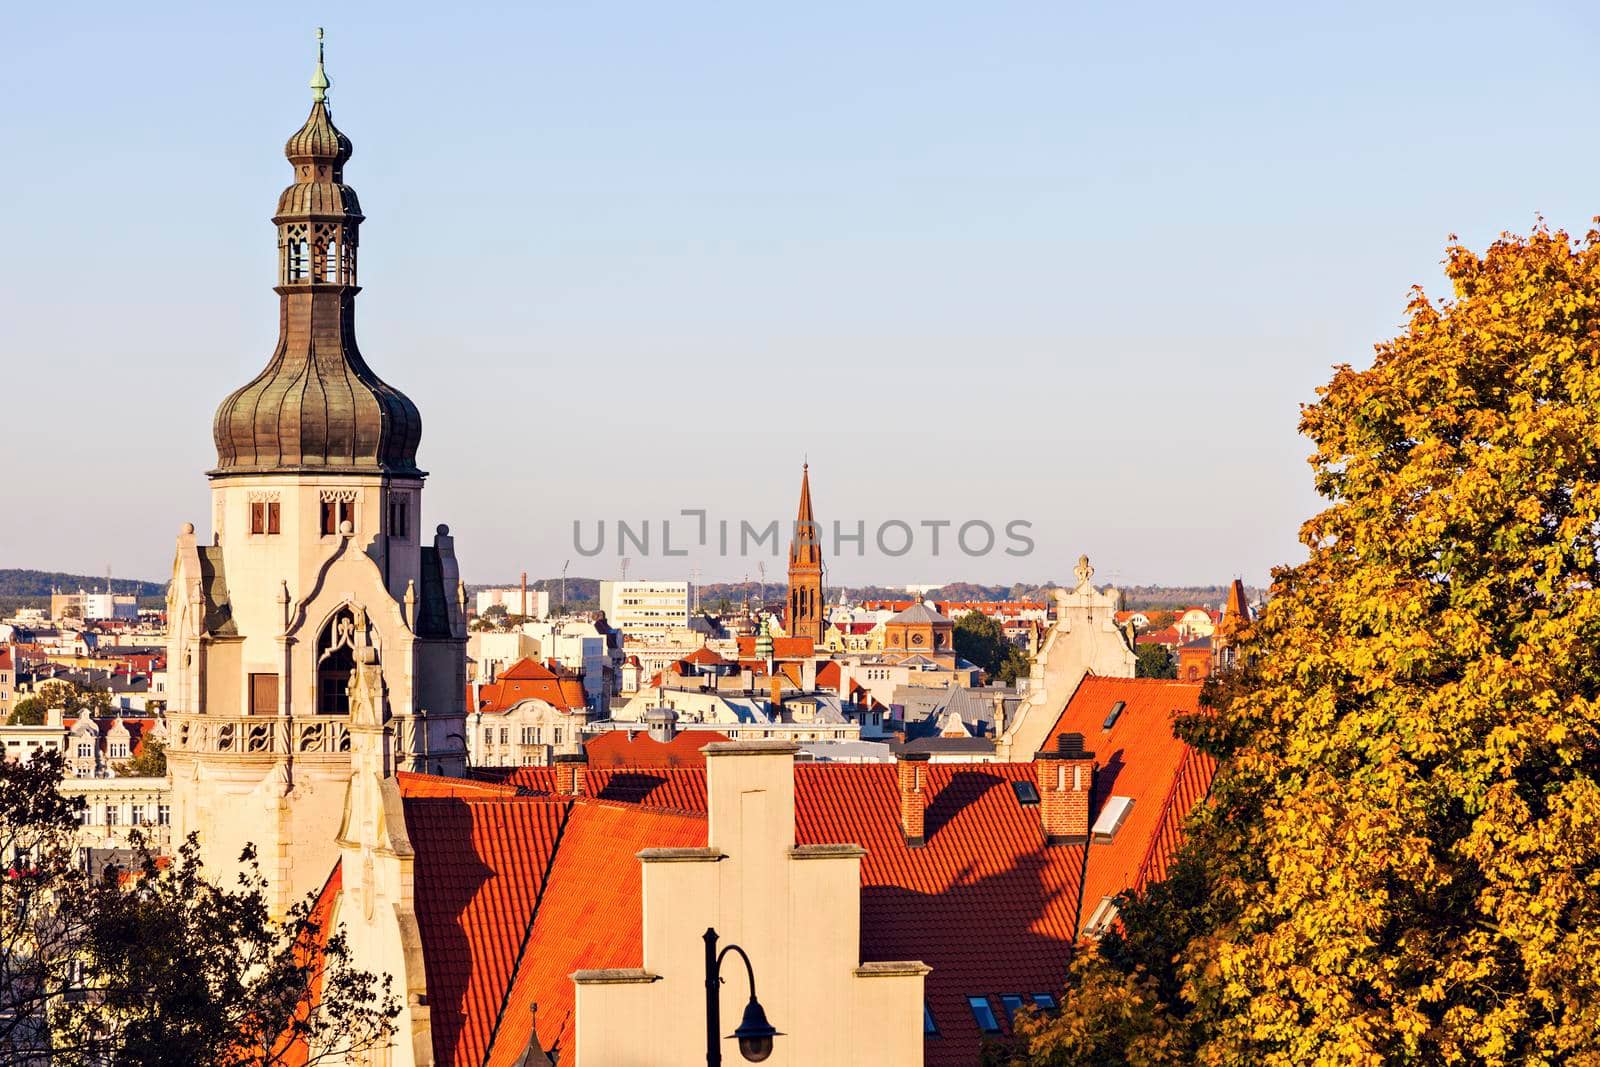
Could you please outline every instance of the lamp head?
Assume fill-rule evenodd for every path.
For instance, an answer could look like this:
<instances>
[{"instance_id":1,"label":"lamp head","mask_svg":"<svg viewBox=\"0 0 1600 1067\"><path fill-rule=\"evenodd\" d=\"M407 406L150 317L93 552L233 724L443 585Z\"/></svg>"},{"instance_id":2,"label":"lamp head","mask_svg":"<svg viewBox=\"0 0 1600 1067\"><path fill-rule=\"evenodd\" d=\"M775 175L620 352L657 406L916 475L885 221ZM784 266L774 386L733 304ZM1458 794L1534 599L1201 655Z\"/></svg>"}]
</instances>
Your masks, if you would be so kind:
<instances>
[{"instance_id":1,"label":"lamp head","mask_svg":"<svg viewBox=\"0 0 1600 1067\"><path fill-rule=\"evenodd\" d=\"M740 1026L729 1036L737 1040L740 1053L747 1061L757 1063L764 1061L770 1056L773 1049L773 1037L782 1036L769 1022L759 1002L752 996L747 1004Z\"/></svg>"}]
</instances>

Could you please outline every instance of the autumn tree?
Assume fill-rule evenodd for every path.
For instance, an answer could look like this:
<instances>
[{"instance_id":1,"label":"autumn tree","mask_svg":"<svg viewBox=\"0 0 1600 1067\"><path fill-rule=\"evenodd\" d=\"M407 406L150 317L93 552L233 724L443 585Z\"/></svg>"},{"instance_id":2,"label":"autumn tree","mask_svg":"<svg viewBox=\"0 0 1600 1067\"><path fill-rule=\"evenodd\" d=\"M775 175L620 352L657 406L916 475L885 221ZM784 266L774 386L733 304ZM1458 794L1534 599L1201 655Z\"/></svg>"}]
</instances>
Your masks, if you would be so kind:
<instances>
[{"instance_id":1,"label":"autumn tree","mask_svg":"<svg viewBox=\"0 0 1600 1067\"><path fill-rule=\"evenodd\" d=\"M1058 1020L1036 1020L1029 1056L1045 1064L1080 1036L1123 1027L1122 1037L1186 1050L1202 1063L1600 1064L1600 643L1600 232L1580 240L1541 228L1526 238L1503 237L1482 256L1454 246L1446 257L1454 298L1437 302L1415 292L1405 332L1379 347L1369 370L1341 366L1301 417L1325 509L1302 527L1307 562L1276 571L1266 610L1239 635L1243 667L1212 684L1208 710L1180 727L1187 737L1224 758L1209 802L1194 819L1179 867L1186 882L1123 901L1123 931L1082 956Z\"/></svg>"},{"instance_id":2,"label":"autumn tree","mask_svg":"<svg viewBox=\"0 0 1600 1067\"><path fill-rule=\"evenodd\" d=\"M127 761L115 764L113 769L118 777L165 777L167 773L167 764L165 746L158 738L148 737L142 739L134 756Z\"/></svg>"},{"instance_id":3,"label":"autumn tree","mask_svg":"<svg viewBox=\"0 0 1600 1067\"><path fill-rule=\"evenodd\" d=\"M268 915L263 880L247 854L246 873L231 887L207 881L192 837L169 862L158 861L136 840L134 864L92 877L77 865L74 837L81 802L59 793L66 762L59 752L42 752L26 763L0 760L0 852L10 865L0 883L0 1063L191 1065L206 1067L293 1067L359 1058L391 1039L399 1007L386 982L355 967L342 932L327 928L329 910L305 899L280 920Z\"/></svg>"}]
</instances>

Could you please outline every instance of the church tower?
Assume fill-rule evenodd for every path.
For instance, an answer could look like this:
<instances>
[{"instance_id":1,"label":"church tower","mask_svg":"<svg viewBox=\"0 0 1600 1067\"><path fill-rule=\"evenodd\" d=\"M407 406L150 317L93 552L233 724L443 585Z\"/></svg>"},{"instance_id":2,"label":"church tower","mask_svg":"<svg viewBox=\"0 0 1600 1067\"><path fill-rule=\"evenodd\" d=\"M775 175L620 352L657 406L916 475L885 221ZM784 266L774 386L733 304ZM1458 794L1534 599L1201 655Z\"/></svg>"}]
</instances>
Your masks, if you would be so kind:
<instances>
[{"instance_id":1,"label":"church tower","mask_svg":"<svg viewBox=\"0 0 1600 1067\"><path fill-rule=\"evenodd\" d=\"M421 426L417 406L371 371L357 347L354 322L361 209L354 190L342 182L353 144L332 122L319 40L310 115L285 146L295 180L279 197L275 216L280 331L266 369L223 401L212 423L218 463L211 472L212 536L202 543L189 523L181 529L168 601L169 755L176 839L196 832L210 877L228 879L243 847L254 845L276 912L323 884L338 855L337 840L351 774L352 699L383 734L387 760L395 770L464 773L466 597L446 525L426 543L422 535L423 472L415 464Z\"/></svg>"},{"instance_id":2,"label":"church tower","mask_svg":"<svg viewBox=\"0 0 1600 1067\"><path fill-rule=\"evenodd\" d=\"M817 649L823 646L826 608L823 601L821 535L814 517L809 484L808 463L803 468L800 501L790 549L788 573L788 597L785 614L785 630L792 637L810 637Z\"/></svg>"}]
</instances>

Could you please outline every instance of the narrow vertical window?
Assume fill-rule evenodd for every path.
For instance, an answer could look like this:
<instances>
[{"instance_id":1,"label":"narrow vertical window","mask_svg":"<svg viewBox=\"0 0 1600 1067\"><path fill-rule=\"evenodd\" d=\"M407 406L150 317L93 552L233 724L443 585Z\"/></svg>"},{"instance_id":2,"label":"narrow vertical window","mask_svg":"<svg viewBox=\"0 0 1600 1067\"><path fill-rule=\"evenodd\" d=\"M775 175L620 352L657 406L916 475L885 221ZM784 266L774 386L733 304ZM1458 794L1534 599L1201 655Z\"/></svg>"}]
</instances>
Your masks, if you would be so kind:
<instances>
[{"instance_id":1,"label":"narrow vertical window","mask_svg":"<svg viewBox=\"0 0 1600 1067\"><path fill-rule=\"evenodd\" d=\"M336 507L335 501L325 500L321 502L321 534L330 535L337 531Z\"/></svg>"},{"instance_id":2,"label":"narrow vertical window","mask_svg":"<svg viewBox=\"0 0 1600 1067\"><path fill-rule=\"evenodd\" d=\"M255 501L250 503L251 520L250 533L255 534L262 534L266 532L265 525L265 506L263 502Z\"/></svg>"},{"instance_id":3,"label":"narrow vertical window","mask_svg":"<svg viewBox=\"0 0 1600 1067\"><path fill-rule=\"evenodd\" d=\"M266 533L273 535L279 534L281 530L280 513L280 504L276 501L268 501L266 508Z\"/></svg>"},{"instance_id":4,"label":"narrow vertical window","mask_svg":"<svg viewBox=\"0 0 1600 1067\"><path fill-rule=\"evenodd\" d=\"M345 522L350 522L352 531L355 529L355 519L354 502L341 500L338 504L338 517L341 530Z\"/></svg>"}]
</instances>

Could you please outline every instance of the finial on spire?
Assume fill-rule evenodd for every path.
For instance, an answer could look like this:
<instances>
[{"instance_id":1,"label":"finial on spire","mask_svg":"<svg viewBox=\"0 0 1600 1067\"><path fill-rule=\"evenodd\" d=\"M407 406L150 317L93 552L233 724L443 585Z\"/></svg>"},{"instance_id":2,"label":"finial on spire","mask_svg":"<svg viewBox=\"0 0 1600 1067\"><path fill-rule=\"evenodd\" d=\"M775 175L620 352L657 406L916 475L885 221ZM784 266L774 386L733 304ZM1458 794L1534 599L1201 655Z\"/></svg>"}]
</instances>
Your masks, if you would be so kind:
<instances>
[{"instance_id":1,"label":"finial on spire","mask_svg":"<svg viewBox=\"0 0 1600 1067\"><path fill-rule=\"evenodd\" d=\"M323 28L318 27L316 32L318 52L317 64L309 85L313 92L313 100L317 103L325 102L327 90L331 84L324 70L324 46L323 41L324 33Z\"/></svg>"}]
</instances>

